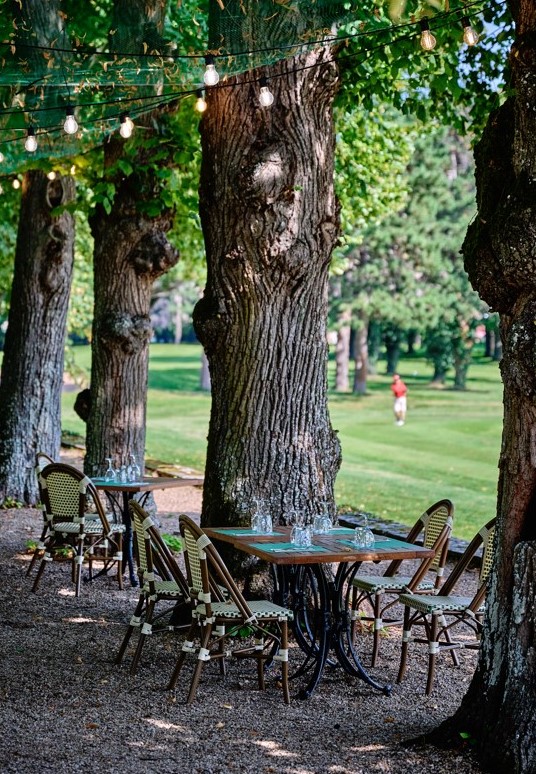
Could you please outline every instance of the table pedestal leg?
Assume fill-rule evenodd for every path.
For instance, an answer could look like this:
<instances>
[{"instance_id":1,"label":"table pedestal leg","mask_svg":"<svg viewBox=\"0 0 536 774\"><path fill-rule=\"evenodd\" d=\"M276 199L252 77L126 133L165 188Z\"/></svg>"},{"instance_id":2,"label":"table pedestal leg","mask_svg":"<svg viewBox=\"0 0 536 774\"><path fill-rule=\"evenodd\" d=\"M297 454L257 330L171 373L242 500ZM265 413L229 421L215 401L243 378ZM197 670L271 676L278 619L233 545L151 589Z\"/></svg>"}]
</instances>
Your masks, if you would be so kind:
<instances>
[{"instance_id":1,"label":"table pedestal leg","mask_svg":"<svg viewBox=\"0 0 536 774\"><path fill-rule=\"evenodd\" d=\"M129 506L129 496L127 492L123 492L123 507L122 520L125 528L123 548L124 546L123 568L123 573L128 565L128 569L130 582L133 587L137 587L138 583L134 567L133 554L133 539L132 524Z\"/></svg>"}]
</instances>

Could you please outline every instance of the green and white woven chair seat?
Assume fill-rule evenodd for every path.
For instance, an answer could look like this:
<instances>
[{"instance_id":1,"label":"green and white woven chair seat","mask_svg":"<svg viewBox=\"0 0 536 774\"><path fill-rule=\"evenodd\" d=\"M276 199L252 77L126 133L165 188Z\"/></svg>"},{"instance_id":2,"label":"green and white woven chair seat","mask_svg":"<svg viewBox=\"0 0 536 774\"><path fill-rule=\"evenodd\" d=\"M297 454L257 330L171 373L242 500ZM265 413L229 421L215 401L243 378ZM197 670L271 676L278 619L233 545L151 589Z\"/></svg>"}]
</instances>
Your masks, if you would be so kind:
<instances>
[{"instance_id":1,"label":"green and white woven chair seat","mask_svg":"<svg viewBox=\"0 0 536 774\"><path fill-rule=\"evenodd\" d=\"M419 611L425 614L437 614L443 612L464 612L468 608L472 601L472 597L466 597L450 595L446 596L438 596L416 595L402 594L399 599L401 603ZM478 615L484 612L484 605L482 605L477 612Z\"/></svg>"},{"instance_id":2,"label":"green and white woven chair seat","mask_svg":"<svg viewBox=\"0 0 536 774\"><path fill-rule=\"evenodd\" d=\"M184 598L184 591L175 581L163 580L155 580L153 588L148 582L143 583L142 591L148 594L154 591L158 595L164 595L168 597Z\"/></svg>"},{"instance_id":3,"label":"green and white woven chair seat","mask_svg":"<svg viewBox=\"0 0 536 774\"><path fill-rule=\"evenodd\" d=\"M383 591L401 591L411 583L411 576L403 576L397 575L392 577L380 576L359 576L353 579L352 585L371 594ZM433 590L436 583L432 580L424 580L416 587L420 590Z\"/></svg>"},{"instance_id":4,"label":"green and white woven chair seat","mask_svg":"<svg viewBox=\"0 0 536 774\"><path fill-rule=\"evenodd\" d=\"M249 607L257 620L278 618L280 620L293 620L293 612L267 600L248 601ZM236 605L231 602L211 602L211 608L212 614L216 617L234 619L243 617L243 613ZM194 614L205 617L207 614L206 606L200 603L195 609Z\"/></svg>"},{"instance_id":5,"label":"green and white woven chair seat","mask_svg":"<svg viewBox=\"0 0 536 774\"><path fill-rule=\"evenodd\" d=\"M86 520L83 525L79 522L56 522L53 526L54 531L61 534L77 534L81 532L86 534L97 535L104 534L102 523L100 519L96 520L92 519L90 520ZM110 524L110 533L123 533L125 529L124 525L116 524Z\"/></svg>"}]
</instances>

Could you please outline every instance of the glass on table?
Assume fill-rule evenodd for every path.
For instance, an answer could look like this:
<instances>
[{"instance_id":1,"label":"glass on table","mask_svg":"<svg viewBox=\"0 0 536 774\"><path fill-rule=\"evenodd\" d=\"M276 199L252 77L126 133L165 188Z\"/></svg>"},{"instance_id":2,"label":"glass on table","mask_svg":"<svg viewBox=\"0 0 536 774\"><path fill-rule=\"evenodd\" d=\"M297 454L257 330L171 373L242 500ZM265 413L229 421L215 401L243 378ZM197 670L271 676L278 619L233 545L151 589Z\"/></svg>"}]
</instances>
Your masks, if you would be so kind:
<instances>
[{"instance_id":1,"label":"glass on table","mask_svg":"<svg viewBox=\"0 0 536 774\"><path fill-rule=\"evenodd\" d=\"M374 546L375 538L373 533L369 526L367 517L363 517L362 525L359 526L354 529L354 539L353 541L356 546L362 548L370 548Z\"/></svg>"},{"instance_id":2,"label":"glass on table","mask_svg":"<svg viewBox=\"0 0 536 774\"><path fill-rule=\"evenodd\" d=\"M105 481L114 481L116 478L116 474L112 465L112 458L106 458L107 466L104 476Z\"/></svg>"},{"instance_id":3,"label":"glass on table","mask_svg":"<svg viewBox=\"0 0 536 774\"><path fill-rule=\"evenodd\" d=\"M270 534L273 530L273 525L272 518L268 504L263 499L257 499L255 502L255 508L251 523L253 530L262 534Z\"/></svg>"}]
</instances>

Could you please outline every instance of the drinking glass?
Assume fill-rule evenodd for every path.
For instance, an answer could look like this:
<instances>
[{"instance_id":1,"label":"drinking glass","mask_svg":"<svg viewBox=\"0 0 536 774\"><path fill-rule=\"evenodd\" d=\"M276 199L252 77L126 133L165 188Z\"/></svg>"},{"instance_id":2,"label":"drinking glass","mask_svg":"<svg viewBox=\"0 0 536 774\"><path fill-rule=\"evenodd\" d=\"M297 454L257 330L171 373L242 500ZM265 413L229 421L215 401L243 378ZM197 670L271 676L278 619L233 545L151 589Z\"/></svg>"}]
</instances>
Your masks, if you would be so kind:
<instances>
[{"instance_id":1,"label":"drinking glass","mask_svg":"<svg viewBox=\"0 0 536 774\"><path fill-rule=\"evenodd\" d=\"M105 481L114 481L116 477L116 475L112 465L112 458L106 458L106 462L108 463L107 468L104 475Z\"/></svg>"},{"instance_id":2,"label":"drinking glass","mask_svg":"<svg viewBox=\"0 0 536 774\"><path fill-rule=\"evenodd\" d=\"M136 458L134 454L130 455L131 459L132 477L131 481L140 481L142 476L140 467L137 463Z\"/></svg>"}]
</instances>

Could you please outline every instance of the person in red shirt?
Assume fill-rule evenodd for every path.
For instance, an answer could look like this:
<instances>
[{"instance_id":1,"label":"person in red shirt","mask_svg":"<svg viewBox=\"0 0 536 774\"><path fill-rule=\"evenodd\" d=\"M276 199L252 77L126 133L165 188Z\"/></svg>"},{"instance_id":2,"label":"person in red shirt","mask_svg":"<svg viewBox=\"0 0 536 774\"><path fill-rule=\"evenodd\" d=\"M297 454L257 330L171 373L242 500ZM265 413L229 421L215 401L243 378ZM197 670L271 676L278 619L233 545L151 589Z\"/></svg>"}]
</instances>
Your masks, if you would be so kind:
<instances>
[{"instance_id":1,"label":"person in red shirt","mask_svg":"<svg viewBox=\"0 0 536 774\"><path fill-rule=\"evenodd\" d=\"M407 403L406 397L407 393L407 387L398 374L394 374L391 387L394 397L394 410L396 422L398 426L404 425L406 417Z\"/></svg>"}]
</instances>

